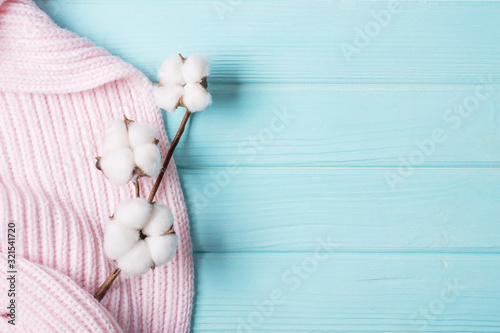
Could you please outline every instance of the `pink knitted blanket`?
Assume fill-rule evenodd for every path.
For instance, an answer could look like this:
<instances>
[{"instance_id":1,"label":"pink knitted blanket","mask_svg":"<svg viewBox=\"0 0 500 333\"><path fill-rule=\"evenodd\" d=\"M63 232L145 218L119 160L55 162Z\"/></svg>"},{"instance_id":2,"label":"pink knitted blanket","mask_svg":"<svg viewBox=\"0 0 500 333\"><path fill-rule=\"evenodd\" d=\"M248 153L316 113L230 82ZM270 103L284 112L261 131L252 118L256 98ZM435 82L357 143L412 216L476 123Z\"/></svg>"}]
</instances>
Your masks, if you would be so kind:
<instances>
[{"instance_id":1,"label":"pink knitted blanket","mask_svg":"<svg viewBox=\"0 0 500 333\"><path fill-rule=\"evenodd\" d=\"M126 117L155 126L160 130L160 145L163 155L168 151L168 144L160 111L155 104L151 84L140 71L87 40L58 27L29 0L0 0L0 158L0 211L2 220L0 266L0 331L41 332L189 332L193 293L193 261L187 214L175 167L172 162L155 200L169 205L175 217L174 228L179 237L178 252L169 264L139 277L120 275L102 302L98 303L92 295L114 268L103 252L103 231L110 215L120 201L134 196L133 184L120 188L112 186L94 166L104 128L112 119ZM8 325L7 269L7 223L15 223L16 245L16 326ZM149 193L154 180L145 180L142 184L142 195Z\"/></svg>"}]
</instances>

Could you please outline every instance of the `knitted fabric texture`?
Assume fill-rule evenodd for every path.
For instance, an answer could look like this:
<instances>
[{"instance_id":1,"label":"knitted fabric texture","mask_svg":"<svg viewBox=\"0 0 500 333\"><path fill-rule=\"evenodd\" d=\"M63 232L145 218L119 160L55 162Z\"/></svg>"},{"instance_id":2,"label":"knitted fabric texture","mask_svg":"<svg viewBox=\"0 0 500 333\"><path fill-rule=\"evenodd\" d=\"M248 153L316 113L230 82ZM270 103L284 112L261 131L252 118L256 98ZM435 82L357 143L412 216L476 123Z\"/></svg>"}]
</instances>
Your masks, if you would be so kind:
<instances>
[{"instance_id":1,"label":"knitted fabric texture","mask_svg":"<svg viewBox=\"0 0 500 333\"><path fill-rule=\"evenodd\" d=\"M4 291L8 289L6 277L7 222L16 223L17 310L15 327L9 324L6 306L0 309L0 331L39 332L188 332L193 298L193 261L187 214L175 167L171 162L155 200L168 205L175 216L174 228L179 238L177 253L168 265L135 277L119 276L102 302L97 302L92 295L115 267L104 255L103 238L105 226L120 201L134 197L133 183L121 188L111 185L94 166L105 127L113 120L126 114L128 118L151 124L159 129L160 148L164 157L169 147L160 111L155 104L152 85L141 72L87 40L57 26L29 0L0 0L0 109L2 117L0 123L0 213L2 219L0 265L0 288ZM141 179L141 192L144 197L151 190L154 179ZM8 305L7 293L1 292L0 304Z\"/></svg>"}]
</instances>

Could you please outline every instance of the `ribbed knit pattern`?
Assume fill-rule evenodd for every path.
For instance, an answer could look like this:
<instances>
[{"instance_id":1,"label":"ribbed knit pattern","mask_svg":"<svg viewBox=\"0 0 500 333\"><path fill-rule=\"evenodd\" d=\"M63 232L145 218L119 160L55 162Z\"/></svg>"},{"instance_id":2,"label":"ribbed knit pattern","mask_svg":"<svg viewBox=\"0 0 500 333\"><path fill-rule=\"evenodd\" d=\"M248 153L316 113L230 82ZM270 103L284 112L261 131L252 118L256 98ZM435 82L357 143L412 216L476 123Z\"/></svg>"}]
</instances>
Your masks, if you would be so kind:
<instances>
[{"instance_id":1,"label":"ribbed knit pattern","mask_svg":"<svg viewBox=\"0 0 500 333\"><path fill-rule=\"evenodd\" d=\"M18 332L188 332L193 299L193 261L187 214L174 163L170 165L156 198L158 202L168 204L175 217L174 228L179 237L178 252L169 264L139 277L119 276L100 305L91 296L114 268L103 252L103 234L105 226L118 203L134 196L133 184L120 188L112 186L94 166L106 125L113 119L126 117L155 126L160 130L160 147L164 156L168 151L168 143L160 111L155 105L151 83L141 72L86 40L58 27L29 0L4 1L0 0L0 157L0 211L2 220L0 278L5 282L6 223L15 221L17 234L18 304ZM154 180L141 180L142 197L147 197ZM4 310L0 310L0 327L3 332L6 320ZM0 304L7 304L7 294L0 294Z\"/></svg>"}]
</instances>

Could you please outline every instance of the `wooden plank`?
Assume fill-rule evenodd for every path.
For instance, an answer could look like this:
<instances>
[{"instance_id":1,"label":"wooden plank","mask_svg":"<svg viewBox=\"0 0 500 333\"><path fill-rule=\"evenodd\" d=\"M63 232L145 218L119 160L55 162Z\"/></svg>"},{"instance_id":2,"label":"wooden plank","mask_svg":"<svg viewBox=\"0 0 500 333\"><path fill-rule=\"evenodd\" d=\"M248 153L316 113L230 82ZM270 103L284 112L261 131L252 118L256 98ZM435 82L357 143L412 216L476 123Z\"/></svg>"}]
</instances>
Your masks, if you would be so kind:
<instances>
[{"instance_id":1,"label":"wooden plank","mask_svg":"<svg viewBox=\"0 0 500 333\"><path fill-rule=\"evenodd\" d=\"M500 3L496 1L483 2L385 1L269 1L265 0L245 1L218 0L214 1L187 0L165 1L121 1L118 7L114 1L66 0L37 1L37 3L59 24L93 41L133 64L153 78L162 60L171 53L181 52L185 54L204 52L213 59L212 83L238 84L250 82L257 83L413 83L470 84L482 77L493 76L495 82L500 82L500 26L498 22ZM357 49L352 56L346 56L346 49Z\"/></svg>"},{"instance_id":2,"label":"wooden plank","mask_svg":"<svg viewBox=\"0 0 500 333\"><path fill-rule=\"evenodd\" d=\"M481 252L488 253L498 253L500 249L499 199L500 169L455 169L421 168L405 178L392 189L386 178L388 174L397 175L396 168L358 169L323 168L303 169L262 168L256 169L241 168L237 169L179 169L189 211L194 250L204 252L219 251L313 251L318 237L329 235L339 251Z\"/></svg>"},{"instance_id":3,"label":"wooden plank","mask_svg":"<svg viewBox=\"0 0 500 333\"><path fill-rule=\"evenodd\" d=\"M255 166L398 166L411 160L414 166L489 167L500 166L500 109L500 86L487 85L476 86L430 87L374 85L348 86L319 86L295 85L282 86L248 85L234 87L228 86L213 92L215 104L205 112L196 114L191 120L189 130L177 148L175 159L179 167L224 167L228 165ZM173 137L180 123L183 112L164 114L168 133ZM477 88L480 94L481 100L476 97ZM442 135L434 137L437 130ZM417 156L424 153L422 160Z\"/></svg>"},{"instance_id":4,"label":"wooden plank","mask_svg":"<svg viewBox=\"0 0 500 333\"><path fill-rule=\"evenodd\" d=\"M329 253L326 246L321 252L299 253L238 253L224 254L208 253L194 255L197 268L196 287L196 298L192 328L194 332L284 332L420 332L500 332L500 261L499 255L437 254L373 254Z\"/></svg>"}]
</instances>

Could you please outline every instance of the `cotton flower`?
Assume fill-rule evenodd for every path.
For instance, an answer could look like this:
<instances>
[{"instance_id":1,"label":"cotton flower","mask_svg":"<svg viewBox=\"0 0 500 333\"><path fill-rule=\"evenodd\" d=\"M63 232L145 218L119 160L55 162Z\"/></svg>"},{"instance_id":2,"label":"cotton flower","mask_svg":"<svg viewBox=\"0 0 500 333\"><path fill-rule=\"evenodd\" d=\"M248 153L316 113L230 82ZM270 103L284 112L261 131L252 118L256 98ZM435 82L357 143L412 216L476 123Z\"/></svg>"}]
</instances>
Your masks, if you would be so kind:
<instances>
[{"instance_id":1,"label":"cotton flower","mask_svg":"<svg viewBox=\"0 0 500 333\"><path fill-rule=\"evenodd\" d=\"M178 237L171 229L174 221L173 215L167 206L156 203L151 204L147 200L138 198L121 202L107 226L104 238L104 250L110 260L115 260L119 269L130 275L140 275L145 273L151 268L162 266L170 261L174 255L177 247Z\"/></svg>"},{"instance_id":2,"label":"cotton flower","mask_svg":"<svg viewBox=\"0 0 500 333\"><path fill-rule=\"evenodd\" d=\"M187 58L184 58L180 55L174 55L165 60L158 73L160 84L154 87L154 94L157 105L169 112L174 112L178 106L183 106L191 112L201 111L211 104L211 96L207 90L207 78L209 74L209 67L207 59L203 56L198 54L194 54Z\"/></svg>"},{"instance_id":3,"label":"cotton flower","mask_svg":"<svg viewBox=\"0 0 500 333\"><path fill-rule=\"evenodd\" d=\"M96 167L101 170L111 183L118 186L124 185L131 180L144 176L151 177L157 176L161 168L161 154L157 144L158 131L149 125L134 122L126 118L123 120L115 120L106 129L102 145L103 155L97 159Z\"/></svg>"}]
</instances>

